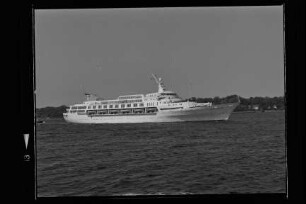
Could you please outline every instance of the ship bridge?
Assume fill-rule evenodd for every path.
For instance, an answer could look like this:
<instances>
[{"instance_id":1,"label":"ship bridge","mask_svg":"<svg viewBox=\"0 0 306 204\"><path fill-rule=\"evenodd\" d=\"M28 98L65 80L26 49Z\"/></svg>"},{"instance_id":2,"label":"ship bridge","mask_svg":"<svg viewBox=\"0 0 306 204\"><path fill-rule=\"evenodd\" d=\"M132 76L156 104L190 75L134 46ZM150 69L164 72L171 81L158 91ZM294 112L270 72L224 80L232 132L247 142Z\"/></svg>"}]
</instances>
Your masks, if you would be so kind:
<instances>
[{"instance_id":1,"label":"ship bridge","mask_svg":"<svg viewBox=\"0 0 306 204\"><path fill-rule=\"evenodd\" d=\"M157 99L158 100L168 100L174 102L178 101L182 101L182 98L181 97L177 95L178 94L172 91L165 91L161 93L160 93Z\"/></svg>"},{"instance_id":2,"label":"ship bridge","mask_svg":"<svg viewBox=\"0 0 306 204\"><path fill-rule=\"evenodd\" d=\"M169 90L166 90L166 88L162 80L162 78L158 78L156 75L152 74L153 77L155 81L158 86L158 92L154 93L146 94L145 96L146 100L158 100L158 101L162 100L166 100L170 102L175 102L182 101L182 98L177 95L178 94L174 92Z\"/></svg>"},{"instance_id":3,"label":"ship bridge","mask_svg":"<svg viewBox=\"0 0 306 204\"><path fill-rule=\"evenodd\" d=\"M172 91L164 91L161 93L158 92L154 93L150 93L145 95L145 101L161 101L178 102L184 100L174 92Z\"/></svg>"}]
</instances>

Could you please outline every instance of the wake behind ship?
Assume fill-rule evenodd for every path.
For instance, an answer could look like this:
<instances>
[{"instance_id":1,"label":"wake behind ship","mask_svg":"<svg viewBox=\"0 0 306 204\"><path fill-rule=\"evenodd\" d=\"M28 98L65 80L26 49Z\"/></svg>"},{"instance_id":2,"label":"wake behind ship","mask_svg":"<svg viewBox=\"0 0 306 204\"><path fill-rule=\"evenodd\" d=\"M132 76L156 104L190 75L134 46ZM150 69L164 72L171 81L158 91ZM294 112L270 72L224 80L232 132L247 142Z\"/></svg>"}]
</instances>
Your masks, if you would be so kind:
<instances>
[{"instance_id":1,"label":"wake behind ship","mask_svg":"<svg viewBox=\"0 0 306 204\"><path fill-rule=\"evenodd\" d=\"M127 95L121 96L113 100L103 100L91 94L86 94L86 101L80 104L71 105L63 115L65 120L68 122L77 123L136 123L159 122L173 122L196 121L228 120L232 112L239 104L239 97L237 103L213 105L212 103L199 103L184 100L172 91L166 90L161 78L157 78L153 73L153 77L158 86L158 92L146 94Z\"/></svg>"}]
</instances>

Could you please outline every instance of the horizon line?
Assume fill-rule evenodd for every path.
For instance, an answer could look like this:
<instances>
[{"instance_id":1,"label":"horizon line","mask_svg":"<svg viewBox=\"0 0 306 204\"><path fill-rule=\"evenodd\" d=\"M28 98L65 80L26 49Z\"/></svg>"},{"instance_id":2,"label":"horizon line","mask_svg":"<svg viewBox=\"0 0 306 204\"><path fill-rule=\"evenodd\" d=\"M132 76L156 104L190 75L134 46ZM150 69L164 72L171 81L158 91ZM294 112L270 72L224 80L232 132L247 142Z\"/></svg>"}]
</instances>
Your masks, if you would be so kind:
<instances>
[{"instance_id":1,"label":"horizon line","mask_svg":"<svg viewBox=\"0 0 306 204\"><path fill-rule=\"evenodd\" d=\"M270 98L281 97L285 97L285 93L283 96L255 96L247 97L243 97L237 94L234 94L226 96L222 97L221 96L207 97L195 97L193 96L185 99L189 99L194 97L195 98L216 98L214 97L224 98L230 96L239 96L239 98L247 99L259 97L264 98ZM69 105L64 104L62 105L54 106L50 106L50 105L38 107L36 105L36 108L55 108L63 106L67 106L67 107L71 105L72 103ZM105 99L108 100L113 100L111 99ZM74 104L76 104L75 102Z\"/></svg>"}]
</instances>

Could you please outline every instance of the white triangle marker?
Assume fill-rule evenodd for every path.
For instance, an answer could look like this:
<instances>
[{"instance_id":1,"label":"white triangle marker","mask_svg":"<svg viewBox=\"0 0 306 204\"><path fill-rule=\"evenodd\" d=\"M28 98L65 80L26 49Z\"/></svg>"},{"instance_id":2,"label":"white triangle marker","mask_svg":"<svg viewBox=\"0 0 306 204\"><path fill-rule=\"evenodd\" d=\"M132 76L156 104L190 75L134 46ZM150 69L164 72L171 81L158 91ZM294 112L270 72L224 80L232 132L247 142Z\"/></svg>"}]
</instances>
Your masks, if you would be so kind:
<instances>
[{"instance_id":1,"label":"white triangle marker","mask_svg":"<svg viewBox=\"0 0 306 204\"><path fill-rule=\"evenodd\" d=\"M29 134L24 134L24 137L26 149L27 149L28 144Z\"/></svg>"}]
</instances>

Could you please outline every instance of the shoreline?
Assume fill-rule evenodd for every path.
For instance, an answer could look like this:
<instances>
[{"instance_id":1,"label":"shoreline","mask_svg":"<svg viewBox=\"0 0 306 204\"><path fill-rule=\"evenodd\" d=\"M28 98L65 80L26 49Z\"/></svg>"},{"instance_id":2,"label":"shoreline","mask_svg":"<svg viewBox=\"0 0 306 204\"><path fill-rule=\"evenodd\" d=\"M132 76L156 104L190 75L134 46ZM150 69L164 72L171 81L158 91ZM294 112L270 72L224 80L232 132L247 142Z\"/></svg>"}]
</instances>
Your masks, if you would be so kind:
<instances>
[{"instance_id":1,"label":"shoreline","mask_svg":"<svg viewBox=\"0 0 306 204\"><path fill-rule=\"evenodd\" d=\"M232 114L239 113L251 113L266 112L283 112L286 110L266 110L264 111L236 111L232 112Z\"/></svg>"}]
</instances>

